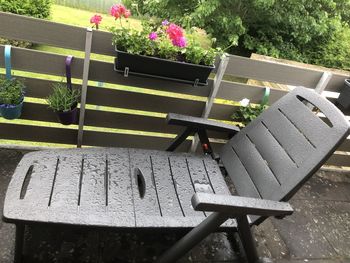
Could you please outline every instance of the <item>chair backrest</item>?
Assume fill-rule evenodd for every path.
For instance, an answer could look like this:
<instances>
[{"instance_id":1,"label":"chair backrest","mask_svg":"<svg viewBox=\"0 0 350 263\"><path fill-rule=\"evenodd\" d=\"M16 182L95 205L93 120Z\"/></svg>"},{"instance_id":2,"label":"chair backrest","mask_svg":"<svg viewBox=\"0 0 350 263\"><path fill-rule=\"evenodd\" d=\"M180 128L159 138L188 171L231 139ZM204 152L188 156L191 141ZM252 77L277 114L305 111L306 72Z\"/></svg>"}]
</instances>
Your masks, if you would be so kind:
<instances>
[{"instance_id":1,"label":"chair backrest","mask_svg":"<svg viewBox=\"0 0 350 263\"><path fill-rule=\"evenodd\" d=\"M236 188L239 195L281 201L287 201L303 184L309 177L317 171L350 133L349 123L341 112L330 102L312 90L304 88L296 88L271 106L230 140L223 148L220 154L221 159ZM317 111L326 115L320 118L321 113L316 115Z\"/></svg>"}]
</instances>

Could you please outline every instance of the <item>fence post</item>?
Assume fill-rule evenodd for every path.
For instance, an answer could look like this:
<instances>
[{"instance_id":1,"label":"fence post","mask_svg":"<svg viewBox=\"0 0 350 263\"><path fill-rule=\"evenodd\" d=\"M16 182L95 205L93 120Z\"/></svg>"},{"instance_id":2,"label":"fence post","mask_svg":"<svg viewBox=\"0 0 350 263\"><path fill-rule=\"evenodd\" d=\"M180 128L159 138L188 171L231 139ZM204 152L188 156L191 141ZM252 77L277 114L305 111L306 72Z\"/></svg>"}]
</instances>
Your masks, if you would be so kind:
<instances>
[{"instance_id":1,"label":"fence post","mask_svg":"<svg viewBox=\"0 0 350 263\"><path fill-rule=\"evenodd\" d=\"M321 77L315 89L316 92L320 94L322 93L327 86L332 76L332 73L330 72L324 72Z\"/></svg>"},{"instance_id":2,"label":"fence post","mask_svg":"<svg viewBox=\"0 0 350 263\"><path fill-rule=\"evenodd\" d=\"M86 35L85 50L85 54L83 70L82 90L81 93L80 111L79 124L77 142L77 147L81 149L83 138L84 119L85 117L85 107L86 103L87 89L89 74L90 58L92 42L92 35L93 33L92 28L87 28Z\"/></svg>"},{"instance_id":3,"label":"fence post","mask_svg":"<svg viewBox=\"0 0 350 263\"><path fill-rule=\"evenodd\" d=\"M225 71L226 73L227 64L228 66L229 56L225 54L221 57L221 60L219 64L218 69L213 81L213 85L207 101L203 112L202 114L202 118L208 118L210 114L212 108L216 97L220 87ZM192 141L191 150L191 152L195 152L197 148L199 141L199 140L197 133Z\"/></svg>"}]
</instances>

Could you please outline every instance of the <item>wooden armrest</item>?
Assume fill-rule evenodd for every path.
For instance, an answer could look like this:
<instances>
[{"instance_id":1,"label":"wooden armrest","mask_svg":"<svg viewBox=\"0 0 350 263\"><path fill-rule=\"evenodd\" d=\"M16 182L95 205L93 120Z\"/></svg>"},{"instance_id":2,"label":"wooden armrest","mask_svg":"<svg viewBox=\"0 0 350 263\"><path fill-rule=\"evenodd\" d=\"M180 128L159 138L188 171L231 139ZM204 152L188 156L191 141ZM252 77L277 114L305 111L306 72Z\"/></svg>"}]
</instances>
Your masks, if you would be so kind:
<instances>
[{"instance_id":1,"label":"wooden armrest","mask_svg":"<svg viewBox=\"0 0 350 263\"><path fill-rule=\"evenodd\" d=\"M220 122L209 120L204 118L194 117L183 115L171 113L169 113L166 118L168 124L175 125L179 125L189 127L195 129L213 130L214 131L227 132L232 134L236 133L240 130L239 127L227 124Z\"/></svg>"},{"instance_id":2,"label":"wooden armrest","mask_svg":"<svg viewBox=\"0 0 350 263\"><path fill-rule=\"evenodd\" d=\"M280 216L289 215L293 213L293 209L289 203L269 200L260 199L245 197L225 195L221 195L204 193L195 193L192 198L192 204L193 208L197 211L206 211L221 212L234 215L235 216L247 215L270 216Z\"/></svg>"}]
</instances>

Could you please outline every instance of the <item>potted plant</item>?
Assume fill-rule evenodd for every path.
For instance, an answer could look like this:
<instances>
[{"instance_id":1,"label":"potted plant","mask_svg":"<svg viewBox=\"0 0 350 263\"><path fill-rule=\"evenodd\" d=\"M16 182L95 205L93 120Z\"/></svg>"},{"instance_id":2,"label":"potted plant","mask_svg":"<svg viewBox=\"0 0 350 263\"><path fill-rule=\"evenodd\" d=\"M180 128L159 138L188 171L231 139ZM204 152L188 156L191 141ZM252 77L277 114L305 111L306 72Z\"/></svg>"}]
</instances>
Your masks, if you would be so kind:
<instances>
[{"instance_id":1,"label":"potted plant","mask_svg":"<svg viewBox=\"0 0 350 263\"><path fill-rule=\"evenodd\" d=\"M348 109L350 108L350 79L345 79L344 84L344 85L337 100L337 101L343 108Z\"/></svg>"},{"instance_id":2,"label":"potted plant","mask_svg":"<svg viewBox=\"0 0 350 263\"><path fill-rule=\"evenodd\" d=\"M169 22L165 20L159 25L149 22L143 22L141 31L124 27L122 21L130 16L130 11L125 8L122 4L117 4L111 7L110 13L114 18L120 22L121 28L114 27L110 29L113 35L113 43L116 49L115 68L118 72L123 72L127 69L130 74L136 74L157 77L202 85L206 85L209 75L214 68L214 62L219 50L212 48L205 49L199 43L192 34L186 34L184 29L177 25Z\"/></svg>"},{"instance_id":3,"label":"potted plant","mask_svg":"<svg viewBox=\"0 0 350 263\"><path fill-rule=\"evenodd\" d=\"M21 115L23 105L24 95L24 90L25 86L24 86L23 82L18 79L14 78L9 79L5 78L0 78L0 114L3 118L8 119L15 119L20 117Z\"/></svg>"},{"instance_id":4,"label":"potted plant","mask_svg":"<svg viewBox=\"0 0 350 263\"><path fill-rule=\"evenodd\" d=\"M66 84L62 83L58 83L53 85L53 91L51 95L47 98L47 102L50 108L56 113L61 124L66 125L73 124L77 122L77 117L78 111L77 106L80 95L79 90L67 88Z\"/></svg>"},{"instance_id":5,"label":"potted plant","mask_svg":"<svg viewBox=\"0 0 350 263\"><path fill-rule=\"evenodd\" d=\"M238 110L232 114L231 118L235 121L237 122L241 122L241 123L243 127L250 123L253 120L259 116L268 106L264 103L263 103L259 105L253 105L251 104L249 99L245 98L239 102L240 105Z\"/></svg>"}]
</instances>

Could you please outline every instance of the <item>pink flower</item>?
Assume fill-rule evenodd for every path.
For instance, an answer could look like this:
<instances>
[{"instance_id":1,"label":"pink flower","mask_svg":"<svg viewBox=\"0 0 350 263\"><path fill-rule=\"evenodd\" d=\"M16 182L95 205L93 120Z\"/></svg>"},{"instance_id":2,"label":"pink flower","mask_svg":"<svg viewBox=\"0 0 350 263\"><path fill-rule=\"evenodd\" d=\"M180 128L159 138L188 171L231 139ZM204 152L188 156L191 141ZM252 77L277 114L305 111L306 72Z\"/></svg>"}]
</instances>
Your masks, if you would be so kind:
<instances>
[{"instance_id":1,"label":"pink flower","mask_svg":"<svg viewBox=\"0 0 350 263\"><path fill-rule=\"evenodd\" d=\"M158 38L158 34L155 32L151 32L149 35L149 39L153 41Z\"/></svg>"},{"instance_id":2,"label":"pink flower","mask_svg":"<svg viewBox=\"0 0 350 263\"><path fill-rule=\"evenodd\" d=\"M186 47L187 44L186 39L185 37L179 37L181 38L173 39L172 38L172 43L175 47L176 46L183 48Z\"/></svg>"},{"instance_id":3,"label":"pink flower","mask_svg":"<svg viewBox=\"0 0 350 263\"><path fill-rule=\"evenodd\" d=\"M173 23L171 23L167 29L166 30L166 31L168 35L171 40L178 39L182 37L183 37L183 29L179 26Z\"/></svg>"},{"instance_id":4,"label":"pink flower","mask_svg":"<svg viewBox=\"0 0 350 263\"><path fill-rule=\"evenodd\" d=\"M166 30L166 32L168 35L168 36L172 42L173 45L179 47L184 47L187 45L186 40L186 39L184 36L184 30L179 26L173 23L171 23Z\"/></svg>"},{"instance_id":5,"label":"pink flower","mask_svg":"<svg viewBox=\"0 0 350 263\"><path fill-rule=\"evenodd\" d=\"M126 9L127 10L125 6L121 4L117 4L119 8L119 12L122 14L125 14Z\"/></svg>"},{"instance_id":6,"label":"pink flower","mask_svg":"<svg viewBox=\"0 0 350 263\"><path fill-rule=\"evenodd\" d=\"M98 27L102 20L102 16L97 14L96 14L90 18L90 23L95 25L96 27L97 30L98 28Z\"/></svg>"},{"instance_id":7,"label":"pink flower","mask_svg":"<svg viewBox=\"0 0 350 263\"><path fill-rule=\"evenodd\" d=\"M117 4L115 5L113 5L110 10L110 14L117 19L121 16L121 13L119 11L119 5Z\"/></svg>"},{"instance_id":8,"label":"pink flower","mask_svg":"<svg viewBox=\"0 0 350 263\"><path fill-rule=\"evenodd\" d=\"M123 16L126 18L128 18L131 14L130 10L126 9L126 7L124 5L120 4L116 4L112 6L110 10L110 14L117 19Z\"/></svg>"},{"instance_id":9,"label":"pink flower","mask_svg":"<svg viewBox=\"0 0 350 263\"><path fill-rule=\"evenodd\" d=\"M124 13L124 17L127 18L131 15L131 11L127 9L126 10Z\"/></svg>"}]
</instances>

